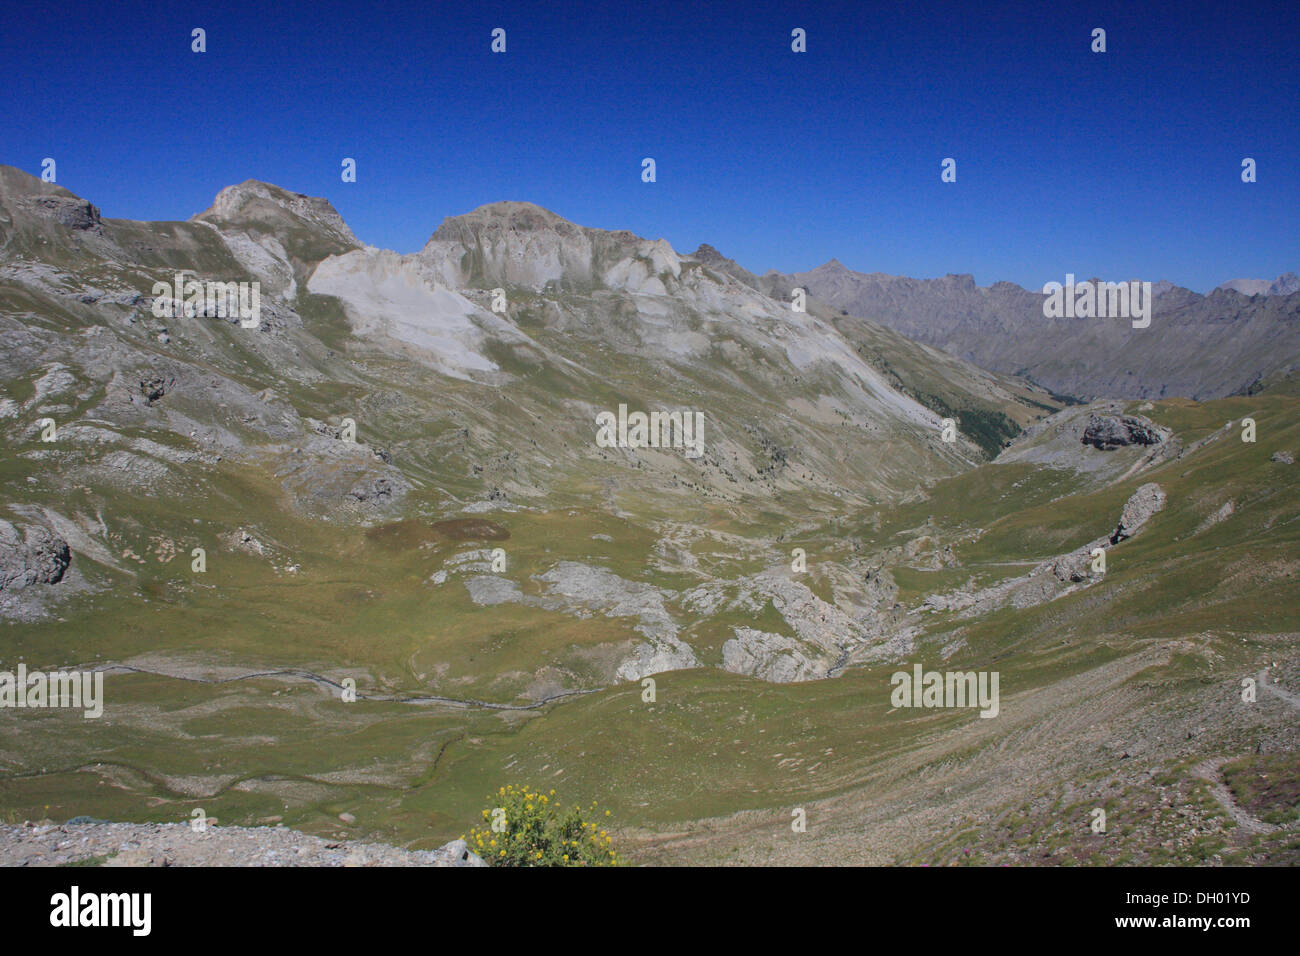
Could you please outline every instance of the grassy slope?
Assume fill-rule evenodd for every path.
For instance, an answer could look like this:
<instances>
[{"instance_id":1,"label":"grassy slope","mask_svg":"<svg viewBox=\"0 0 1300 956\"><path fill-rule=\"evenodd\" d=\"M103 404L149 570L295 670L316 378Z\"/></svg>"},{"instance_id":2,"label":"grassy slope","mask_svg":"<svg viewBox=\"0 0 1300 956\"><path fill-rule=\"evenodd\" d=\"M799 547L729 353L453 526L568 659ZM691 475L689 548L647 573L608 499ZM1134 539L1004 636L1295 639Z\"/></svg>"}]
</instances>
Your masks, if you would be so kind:
<instances>
[{"instance_id":1,"label":"grassy slope","mask_svg":"<svg viewBox=\"0 0 1300 956\"><path fill-rule=\"evenodd\" d=\"M423 847L460 834L489 790L510 779L557 786L566 799L601 800L624 826L644 828L643 856L726 858L778 842L790 807L814 801L868 800L896 762L980 726L970 713L888 712L888 667L853 670L837 680L780 687L707 669L659 675L657 703L643 704L638 687L625 685L529 711L499 712L372 702L344 705L311 684L278 678L210 685L145 675L109 677L110 714L96 723L62 712L11 712L23 732L6 736L5 763L47 772L10 773L0 784L0 805L17 816L183 819L195 805L228 822L250 823L276 815L309 831L337 832L336 813L350 809L364 834ZM1169 494L1169 506L1144 534L1114 550L1106 580L1076 595L1027 611L1003 611L959 628L968 643L951 664L1001 670L1004 698L1058 689L1159 642L1207 633L1214 657L1178 654L1157 669L1142 706L1178 708L1290 645L1271 635L1295 631L1295 470L1267 461L1273 449L1300 447L1295 397L1263 395L1199 405L1164 402L1152 415L1192 440L1248 412L1259 422L1259 443L1244 445L1232 434L1188 458L1101 492L1069 497L1066 475L990 466L937 484L930 499L881 515L882 524L802 534L835 555L853 535L876 546L927 520L947 532L987 528L978 542L957 546L964 566L932 575L995 578L1108 530L1136 484L1157 479ZM274 499L233 470L217 481L225 492L204 506L141 498L141 537L119 542L145 558L134 579L113 577L109 589L63 609L63 621L3 629L4 658L36 666L153 655L270 668L297 667L357 677L362 692L429 693L523 703L534 671L551 660L579 687L590 680L581 651L595 643L634 637L630 619L574 618L514 605L477 609L454 581L438 589L425 581L449 553L492 542L454 542L416 526L404 534L428 547L404 548L359 533L341 545L335 532L269 509L246 519L270 540L293 540L298 575L269 574L263 560L212 549L207 576L192 575L183 556L164 565L148 553L149 537L163 530L181 545L210 544L226 503ZM673 587L683 583L644 570L653 535L644 527L592 511L492 516L509 531L510 577L535 592L528 576L563 558L600 562L626 577ZM718 817L721 836L659 850L655 831L695 830L700 817ZM955 623L939 617L915 658L933 666ZM1238 506L1234 517L1194 537L1196 527L1230 497ZM898 574L906 597L929 593L928 571ZM727 821L742 809L770 820L765 829ZM1244 730L1229 728L1211 750L1242 744ZM942 841L914 858L943 859L954 847ZM970 760L986 743L943 755L942 761ZM1010 827L1005 843L1024 838L1023 827Z\"/></svg>"}]
</instances>

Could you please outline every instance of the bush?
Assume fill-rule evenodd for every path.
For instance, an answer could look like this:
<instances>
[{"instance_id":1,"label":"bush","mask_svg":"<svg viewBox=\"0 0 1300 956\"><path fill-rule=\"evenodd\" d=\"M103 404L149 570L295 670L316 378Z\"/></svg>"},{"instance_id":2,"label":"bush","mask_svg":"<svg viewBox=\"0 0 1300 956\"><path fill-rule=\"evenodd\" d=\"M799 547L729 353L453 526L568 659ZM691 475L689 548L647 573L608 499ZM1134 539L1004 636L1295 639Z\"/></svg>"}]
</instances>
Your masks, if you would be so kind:
<instances>
[{"instance_id":1,"label":"bush","mask_svg":"<svg viewBox=\"0 0 1300 956\"><path fill-rule=\"evenodd\" d=\"M563 810L556 800L554 790L545 793L523 786L508 785L499 789L497 794L489 797L491 805L482 811L483 825L474 827L464 838L472 850L492 866L613 866L621 863L608 832L594 821L599 818L595 801L586 812L592 819L585 819L583 810L577 804L570 810ZM605 809L604 818L611 814Z\"/></svg>"}]
</instances>

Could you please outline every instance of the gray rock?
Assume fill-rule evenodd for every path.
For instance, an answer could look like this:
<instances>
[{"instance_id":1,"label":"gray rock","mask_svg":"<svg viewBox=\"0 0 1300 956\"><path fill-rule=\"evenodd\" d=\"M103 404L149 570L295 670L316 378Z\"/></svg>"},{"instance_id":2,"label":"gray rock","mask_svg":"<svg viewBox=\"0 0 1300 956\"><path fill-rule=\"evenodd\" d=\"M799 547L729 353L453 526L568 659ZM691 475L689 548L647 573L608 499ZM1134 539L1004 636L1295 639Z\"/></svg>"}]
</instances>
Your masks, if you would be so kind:
<instances>
[{"instance_id":1,"label":"gray rock","mask_svg":"<svg viewBox=\"0 0 1300 956\"><path fill-rule=\"evenodd\" d=\"M1273 453L1270 459L1271 462L1285 464L1289 465L1294 463L1294 456L1290 451L1280 450Z\"/></svg>"},{"instance_id":2,"label":"gray rock","mask_svg":"<svg viewBox=\"0 0 1300 956\"><path fill-rule=\"evenodd\" d=\"M156 376L140 381L139 386L140 393L145 397L145 404L151 406L160 399L175 386L175 379Z\"/></svg>"},{"instance_id":3,"label":"gray rock","mask_svg":"<svg viewBox=\"0 0 1300 956\"><path fill-rule=\"evenodd\" d=\"M1150 517L1164 508L1167 496L1157 483L1147 483L1137 489L1123 508L1120 521L1110 539L1112 545L1135 535Z\"/></svg>"},{"instance_id":4,"label":"gray rock","mask_svg":"<svg viewBox=\"0 0 1300 956\"><path fill-rule=\"evenodd\" d=\"M488 865L483 859L469 849L468 844L463 840L456 840L446 844L433 852L436 859L435 865L461 867L484 867Z\"/></svg>"},{"instance_id":5,"label":"gray rock","mask_svg":"<svg viewBox=\"0 0 1300 956\"><path fill-rule=\"evenodd\" d=\"M315 512L335 513L340 505L367 511L386 508L399 502L411 488L410 482L399 469L378 459L366 445L313 435L300 451L284 459L282 472L283 486L305 509Z\"/></svg>"},{"instance_id":6,"label":"gray rock","mask_svg":"<svg viewBox=\"0 0 1300 956\"><path fill-rule=\"evenodd\" d=\"M735 637L726 641L722 647L723 668L734 673L746 674L777 683L798 682L825 678L835 659L826 660L819 654L820 648L810 649L797 640L780 635L764 632L748 627L733 627Z\"/></svg>"},{"instance_id":7,"label":"gray rock","mask_svg":"<svg viewBox=\"0 0 1300 956\"><path fill-rule=\"evenodd\" d=\"M516 583L506 578L490 574L485 574L466 579L465 585L473 602L480 606L492 606L510 602L525 603L524 595ZM446 571L440 571L442 578L434 582L441 584L446 580Z\"/></svg>"},{"instance_id":8,"label":"gray rock","mask_svg":"<svg viewBox=\"0 0 1300 956\"><path fill-rule=\"evenodd\" d=\"M1160 443L1161 437L1153 423L1143 418L1093 415L1089 419L1082 438L1082 443L1091 445L1099 450L1111 450L1115 448L1134 445L1150 445Z\"/></svg>"},{"instance_id":9,"label":"gray rock","mask_svg":"<svg viewBox=\"0 0 1300 956\"><path fill-rule=\"evenodd\" d=\"M1092 547L1081 549L1064 556L1051 565L1050 570L1056 579L1064 583L1077 583L1091 579Z\"/></svg>"},{"instance_id":10,"label":"gray rock","mask_svg":"<svg viewBox=\"0 0 1300 956\"><path fill-rule=\"evenodd\" d=\"M32 198L25 203L34 215L68 228L98 233L102 232L100 211L89 202L76 197L51 195Z\"/></svg>"},{"instance_id":11,"label":"gray rock","mask_svg":"<svg viewBox=\"0 0 1300 956\"><path fill-rule=\"evenodd\" d=\"M67 541L38 526L26 526L21 535L18 528L6 521L0 521L0 590L17 590L36 584L55 584L61 580L71 561L71 552Z\"/></svg>"},{"instance_id":12,"label":"gray rock","mask_svg":"<svg viewBox=\"0 0 1300 956\"><path fill-rule=\"evenodd\" d=\"M348 495L360 502L374 502L382 500L391 500L395 490L393 481L385 477L361 480L349 490Z\"/></svg>"},{"instance_id":13,"label":"gray rock","mask_svg":"<svg viewBox=\"0 0 1300 956\"><path fill-rule=\"evenodd\" d=\"M220 536L222 541L227 547L247 553L262 556L266 555L268 549L263 543L242 527L234 531Z\"/></svg>"},{"instance_id":14,"label":"gray rock","mask_svg":"<svg viewBox=\"0 0 1300 956\"><path fill-rule=\"evenodd\" d=\"M313 419L307 419L313 431L318 434L334 440L343 440L343 431L342 427L332 425L326 422L317 421Z\"/></svg>"}]
</instances>

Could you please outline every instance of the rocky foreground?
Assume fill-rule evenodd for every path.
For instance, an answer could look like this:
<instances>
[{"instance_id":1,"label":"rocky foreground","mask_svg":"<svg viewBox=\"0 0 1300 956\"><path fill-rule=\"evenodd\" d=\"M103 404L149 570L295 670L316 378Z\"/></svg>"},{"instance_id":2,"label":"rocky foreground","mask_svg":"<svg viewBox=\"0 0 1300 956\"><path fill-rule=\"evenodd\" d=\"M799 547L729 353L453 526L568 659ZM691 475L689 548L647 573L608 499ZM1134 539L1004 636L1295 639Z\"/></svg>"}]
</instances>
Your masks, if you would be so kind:
<instances>
[{"instance_id":1,"label":"rocky foreground","mask_svg":"<svg viewBox=\"0 0 1300 956\"><path fill-rule=\"evenodd\" d=\"M352 842L333 842L283 827L208 826L199 833L186 824L75 823L61 824L46 821L0 826L0 866L110 865L114 866L486 866L460 839L430 851L407 850L387 845Z\"/></svg>"}]
</instances>

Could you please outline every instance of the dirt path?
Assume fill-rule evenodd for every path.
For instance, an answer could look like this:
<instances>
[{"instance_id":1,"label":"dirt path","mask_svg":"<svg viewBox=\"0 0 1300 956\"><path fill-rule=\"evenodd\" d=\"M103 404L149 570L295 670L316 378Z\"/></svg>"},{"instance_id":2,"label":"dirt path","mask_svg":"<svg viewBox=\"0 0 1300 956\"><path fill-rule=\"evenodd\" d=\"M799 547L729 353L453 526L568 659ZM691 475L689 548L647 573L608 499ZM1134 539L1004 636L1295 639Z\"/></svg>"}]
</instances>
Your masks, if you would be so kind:
<instances>
[{"instance_id":1,"label":"dirt path","mask_svg":"<svg viewBox=\"0 0 1300 956\"><path fill-rule=\"evenodd\" d=\"M1221 766L1227 762L1227 758L1215 758L1203 762L1192 768L1192 774L1211 783L1210 792L1223 807L1242 831L1251 834L1263 834L1275 832L1279 827L1260 820L1251 814L1237 802L1223 780L1219 772Z\"/></svg>"}]
</instances>

